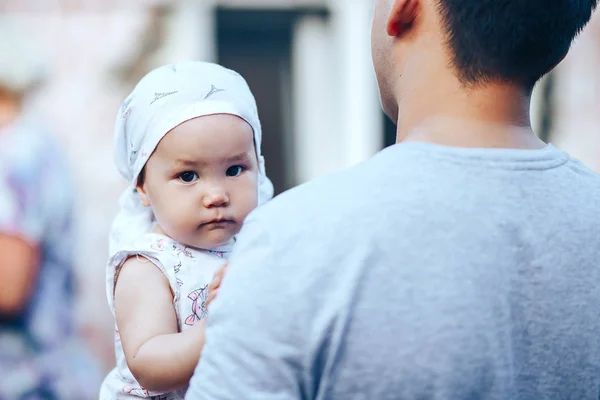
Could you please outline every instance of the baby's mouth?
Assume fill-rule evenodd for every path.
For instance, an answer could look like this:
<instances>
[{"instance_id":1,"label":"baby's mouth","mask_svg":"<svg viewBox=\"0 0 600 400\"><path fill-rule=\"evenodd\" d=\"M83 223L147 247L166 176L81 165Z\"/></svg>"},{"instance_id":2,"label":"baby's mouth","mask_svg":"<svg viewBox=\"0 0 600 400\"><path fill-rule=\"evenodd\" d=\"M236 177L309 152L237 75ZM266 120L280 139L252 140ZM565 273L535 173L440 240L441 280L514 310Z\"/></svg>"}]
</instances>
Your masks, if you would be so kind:
<instances>
[{"instance_id":1,"label":"baby's mouth","mask_svg":"<svg viewBox=\"0 0 600 400\"><path fill-rule=\"evenodd\" d=\"M227 226L235 224L235 221L231 219L225 218L216 218L200 224L199 228L207 227L210 228L224 228Z\"/></svg>"}]
</instances>

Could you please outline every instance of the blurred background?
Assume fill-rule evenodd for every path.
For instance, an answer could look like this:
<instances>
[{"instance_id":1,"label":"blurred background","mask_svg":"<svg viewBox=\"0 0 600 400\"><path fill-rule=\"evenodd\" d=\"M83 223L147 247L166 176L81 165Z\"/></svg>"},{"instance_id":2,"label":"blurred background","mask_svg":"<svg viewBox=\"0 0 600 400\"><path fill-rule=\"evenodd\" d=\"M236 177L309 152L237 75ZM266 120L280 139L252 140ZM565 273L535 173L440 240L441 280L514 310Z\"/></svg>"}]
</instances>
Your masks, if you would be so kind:
<instances>
[{"instance_id":1,"label":"blurred background","mask_svg":"<svg viewBox=\"0 0 600 400\"><path fill-rule=\"evenodd\" d=\"M143 75L155 66L185 60L204 60L218 62L241 73L247 80L257 99L264 133L264 152L268 172L278 193L308 180L359 163L395 141L395 126L381 112L370 56L370 21L373 4L372 0L78 0L4 0L0 5L0 16L15 21L37 46L33 55L47 70L43 84L29 97L29 106L53 133L64 151L74 181L75 281L75 300L66 306L74 312L90 349L105 372L113 366L113 321L106 302L104 268L107 255L107 233L118 208L117 199L126 184L114 168L112 152L113 125L120 103ZM600 172L600 16L597 12L564 61L536 87L532 109L533 124L542 138L578 158L591 168ZM19 38L2 36L0 41L13 41ZM10 59L1 58L0 64L12 63Z\"/></svg>"}]
</instances>

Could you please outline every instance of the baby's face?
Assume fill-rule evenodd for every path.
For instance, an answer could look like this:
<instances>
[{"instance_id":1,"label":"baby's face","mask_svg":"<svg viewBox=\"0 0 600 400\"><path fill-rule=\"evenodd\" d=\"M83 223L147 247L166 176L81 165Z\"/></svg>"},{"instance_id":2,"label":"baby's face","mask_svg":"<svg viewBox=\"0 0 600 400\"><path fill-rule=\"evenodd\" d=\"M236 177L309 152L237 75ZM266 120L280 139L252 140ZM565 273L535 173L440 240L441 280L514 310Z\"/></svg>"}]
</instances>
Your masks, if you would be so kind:
<instances>
[{"instance_id":1,"label":"baby's face","mask_svg":"<svg viewBox=\"0 0 600 400\"><path fill-rule=\"evenodd\" d=\"M142 204L152 207L160 230L170 237L186 245L206 249L211 249L226 243L239 231L245 218L257 205L258 168L251 126L241 118L225 114L218 114L192 119L178 126L165 135L146 164L143 183L138 189Z\"/></svg>"}]
</instances>

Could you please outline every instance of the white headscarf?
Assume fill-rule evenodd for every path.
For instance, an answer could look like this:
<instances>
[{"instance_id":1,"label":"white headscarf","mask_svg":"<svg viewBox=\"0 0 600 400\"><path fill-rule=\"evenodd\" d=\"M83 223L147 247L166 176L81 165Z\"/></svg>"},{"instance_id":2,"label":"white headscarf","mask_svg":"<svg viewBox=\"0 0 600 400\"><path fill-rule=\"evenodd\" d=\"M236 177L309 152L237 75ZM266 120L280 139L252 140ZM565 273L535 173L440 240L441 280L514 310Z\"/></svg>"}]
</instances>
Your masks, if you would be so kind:
<instances>
[{"instance_id":1,"label":"white headscarf","mask_svg":"<svg viewBox=\"0 0 600 400\"><path fill-rule=\"evenodd\" d=\"M187 62L159 67L146 75L122 104L116 119L114 145L116 165L119 171L130 183L120 199L120 212L113 223L109 240L109 251L111 256L131 243L135 238L149 230L153 222L153 214L151 209L141 205L136 187L138 177L148 159L162 138L171 130L185 121L198 117L215 114L231 114L243 119L253 128L255 146L258 157L259 172L258 177L258 205L262 205L273 196L273 187L265 172L264 159L261 154L261 145L262 133L255 100L245 80L238 73L215 64L203 62Z\"/></svg>"}]
</instances>

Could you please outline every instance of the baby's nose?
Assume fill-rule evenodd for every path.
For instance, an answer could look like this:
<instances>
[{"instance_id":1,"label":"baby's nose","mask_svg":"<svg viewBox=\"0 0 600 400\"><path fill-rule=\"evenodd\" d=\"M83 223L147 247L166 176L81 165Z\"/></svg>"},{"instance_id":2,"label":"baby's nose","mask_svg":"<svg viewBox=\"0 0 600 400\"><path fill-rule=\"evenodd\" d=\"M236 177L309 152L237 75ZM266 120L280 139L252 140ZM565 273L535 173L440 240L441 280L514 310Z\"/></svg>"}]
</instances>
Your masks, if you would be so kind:
<instances>
[{"instance_id":1,"label":"baby's nose","mask_svg":"<svg viewBox=\"0 0 600 400\"><path fill-rule=\"evenodd\" d=\"M220 187L213 187L204 195L203 200L203 204L205 208L221 207L226 206L229 202L229 197L224 189Z\"/></svg>"}]
</instances>

